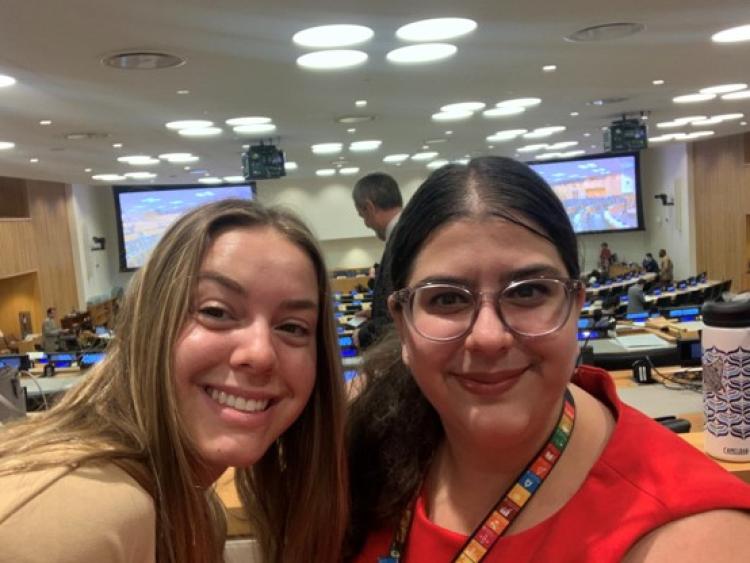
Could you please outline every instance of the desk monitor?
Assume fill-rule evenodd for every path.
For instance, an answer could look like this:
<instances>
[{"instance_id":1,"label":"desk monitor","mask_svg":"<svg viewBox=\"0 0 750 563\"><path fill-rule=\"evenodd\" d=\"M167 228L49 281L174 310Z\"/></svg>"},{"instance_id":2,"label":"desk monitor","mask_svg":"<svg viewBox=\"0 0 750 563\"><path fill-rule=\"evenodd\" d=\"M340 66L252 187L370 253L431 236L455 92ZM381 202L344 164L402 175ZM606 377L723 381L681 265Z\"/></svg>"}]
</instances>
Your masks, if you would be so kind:
<instances>
[{"instance_id":1,"label":"desk monitor","mask_svg":"<svg viewBox=\"0 0 750 563\"><path fill-rule=\"evenodd\" d=\"M104 359L106 354L103 350L99 352L91 352L82 354L78 364L83 368L92 366L100 362Z\"/></svg>"},{"instance_id":2,"label":"desk monitor","mask_svg":"<svg viewBox=\"0 0 750 563\"><path fill-rule=\"evenodd\" d=\"M336 333L340 335L346 332L347 332L347 328L343 326L339 325L337 325L336 328Z\"/></svg>"},{"instance_id":3,"label":"desk monitor","mask_svg":"<svg viewBox=\"0 0 750 563\"><path fill-rule=\"evenodd\" d=\"M698 366L702 364L702 356L703 352L700 340L682 340L678 342L678 346L680 354L680 365L684 367L687 366Z\"/></svg>"},{"instance_id":4,"label":"desk monitor","mask_svg":"<svg viewBox=\"0 0 750 563\"><path fill-rule=\"evenodd\" d=\"M688 321L695 320L700 314L700 307L690 306L692 307L682 307L662 310L662 315L670 319L676 319L680 321Z\"/></svg>"},{"instance_id":5,"label":"desk monitor","mask_svg":"<svg viewBox=\"0 0 750 563\"><path fill-rule=\"evenodd\" d=\"M578 331L577 336L578 341L587 341L608 338L608 332L606 328L598 329L590 328L592 329L580 330Z\"/></svg>"},{"instance_id":6,"label":"desk monitor","mask_svg":"<svg viewBox=\"0 0 750 563\"><path fill-rule=\"evenodd\" d=\"M335 311L334 314L335 318L339 318L343 316L344 314L344 313L340 311Z\"/></svg>"},{"instance_id":7,"label":"desk monitor","mask_svg":"<svg viewBox=\"0 0 750 563\"><path fill-rule=\"evenodd\" d=\"M345 370L343 374L346 382L350 381L352 379L357 376L357 370Z\"/></svg>"},{"instance_id":8,"label":"desk monitor","mask_svg":"<svg viewBox=\"0 0 750 563\"><path fill-rule=\"evenodd\" d=\"M29 370L31 366L29 357L25 353L20 355L6 355L0 356L0 367L10 367L19 370Z\"/></svg>"},{"instance_id":9,"label":"desk monitor","mask_svg":"<svg viewBox=\"0 0 750 563\"><path fill-rule=\"evenodd\" d=\"M76 360L75 354L70 353L57 352L47 354L49 362L56 368L68 367L72 367L72 365Z\"/></svg>"},{"instance_id":10,"label":"desk monitor","mask_svg":"<svg viewBox=\"0 0 750 563\"><path fill-rule=\"evenodd\" d=\"M681 289L686 289L688 285L687 282L683 282L685 281L678 283L677 288L683 290Z\"/></svg>"},{"instance_id":11,"label":"desk monitor","mask_svg":"<svg viewBox=\"0 0 750 563\"><path fill-rule=\"evenodd\" d=\"M626 320L638 322L645 322L650 316L649 312L643 312L627 313L625 316Z\"/></svg>"},{"instance_id":12,"label":"desk monitor","mask_svg":"<svg viewBox=\"0 0 750 563\"><path fill-rule=\"evenodd\" d=\"M594 282L592 285L593 288L598 288L602 285L598 282Z\"/></svg>"},{"instance_id":13,"label":"desk monitor","mask_svg":"<svg viewBox=\"0 0 750 563\"><path fill-rule=\"evenodd\" d=\"M675 287L674 284L670 284L672 285L667 286L666 290L669 292L671 292L675 291Z\"/></svg>"},{"instance_id":14,"label":"desk monitor","mask_svg":"<svg viewBox=\"0 0 750 563\"><path fill-rule=\"evenodd\" d=\"M622 304L627 304L629 300L628 296L626 295L621 295L619 298L619 302Z\"/></svg>"},{"instance_id":15,"label":"desk monitor","mask_svg":"<svg viewBox=\"0 0 750 563\"><path fill-rule=\"evenodd\" d=\"M341 356L345 358L350 357L355 357L358 355L358 351L356 347L351 346L341 347Z\"/></svg>"},{"instance_id":16,"label":"desk monitor","mask_svg":"<svg viewBox=\"0 0 750 563\"><path fill-rule=\"evenodd\" d=\"M592 327L594 323L593 318L589 317L585 318L579 318L577 326L580 329L584 329Z\"/></svg>"},{"instance_id":17,"label":"desk monitor","mask_svg":"<svg viewBox=\"0 0 750 563\"><path fill-rule=\"evenodd\" d=\"M338 338L339 342L339 345L343 347L346 346L352 346L353 342L352 337L348 336L342 336Z\"/></svg>"},{"instance_id":18,"label":"desk monitor","mask_svg":"<svg viewBox=\"0 0 750 563\"><path fill-rule=\"evenodd\" d=\"M652 295L654 296L658 296L661 295L662 292L661 289L655 289L652 291Z\"/></svg>"}]
</instances>

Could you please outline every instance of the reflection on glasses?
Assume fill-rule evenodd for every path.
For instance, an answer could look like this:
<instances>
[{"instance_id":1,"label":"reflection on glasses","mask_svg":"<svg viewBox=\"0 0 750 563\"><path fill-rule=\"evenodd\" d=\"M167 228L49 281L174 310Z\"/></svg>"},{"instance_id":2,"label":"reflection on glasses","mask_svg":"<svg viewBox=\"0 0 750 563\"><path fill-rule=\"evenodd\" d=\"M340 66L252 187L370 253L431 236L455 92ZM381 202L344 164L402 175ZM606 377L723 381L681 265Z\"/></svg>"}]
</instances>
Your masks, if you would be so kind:
<instances>
[{"instance_id":1,"label":"reflection on glasses","mask_svg":"<svg viewBox=\"0 0 750 563\"><path fill-rule=\"evenodd\" d=\"M497 314L507 329L519 336L534 337L546 335L556 331L564 325L570 315L574 297L581 287L581 283L576 280L549 277L514 281L497 292L478 292L458 284L428 282L396 291L394 296L404 309L407 322L418 333L429 340L446 341L458 339L466 335L472 328L485 297L494 301Z\"/></svg>"}]
</instances>

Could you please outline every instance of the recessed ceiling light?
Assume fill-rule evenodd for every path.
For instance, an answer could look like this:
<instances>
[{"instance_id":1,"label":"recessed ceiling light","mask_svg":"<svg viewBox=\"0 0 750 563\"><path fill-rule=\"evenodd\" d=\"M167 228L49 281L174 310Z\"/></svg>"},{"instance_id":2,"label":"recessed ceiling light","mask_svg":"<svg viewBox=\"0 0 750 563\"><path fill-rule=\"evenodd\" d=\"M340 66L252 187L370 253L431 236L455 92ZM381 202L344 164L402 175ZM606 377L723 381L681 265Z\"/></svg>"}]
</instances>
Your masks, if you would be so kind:
<instances>
[{"instance_id":1,"label":"recessed ceiling light","mask_svg":"<svg viewBox=\"0 0 750 563\"><path fill-rule=\"evenodd\" d=\"M564 131L566 128L563 126L551 126L534 129L533 131L523 134L523 137L529 139L544 138L556 133Z\"/></svg>"},{"instance_id":2,"label":"recessed ceiling light","mask_svg":"<svg viewBox=\"0 0 750 563\"><path fill-rule=\"evenodd\" d=\"M606 98L596 99L585 102L587 106L602 106L620 103L629 99L626 97L610 97Z\"/></svg>"},{"instance_id":3,"label":"recessed ceiling light","mask_svg":"<svg viewBox=\"0 0 750 563\"><path fill-rule=\"evenodd\" d=\"M512 140L523 134L527 133L527 129L512 129L499 131L489 136L485 139L490 142L500 142Z\"/></svg>"},{"instance_id":4,"label":"recessed ceiling light","mask_svg":"<svg viewBox=\"0 0 750 563\"><path fill-rule=\"evenodd\" d=\"M342 143L334 142L330 143L323 143L313 144L311 147L312 152L315 154L335 154L339 153L342 149Z\"/></svg>"},{"instance_id":5,"label":"recessed ceiling light","mask_svg":"<svg viewBox=\"0 0 750 563\"><path fill-rule=\"evenodd\" d=\"M355 102L355 106L359 108L367 107L367 100L362 99L364 100L356 100Z\"/></svg>"},{"instance_id":6,"label":"recessed ceiling light","mask_svg":"<svg viewBox=\"0 0 750 563\"><path fill-rule=\"evenodd\" d=\"M149 156L145 155L133 155L129 156L125 156L116 158L118 162L123 162L133 166L148 166L158 164L160 163L160 161Z\"/></svg>"},{"instance_id":7,"label":"recessed ceiling light","mask_svg":"<svg viewBox=\"0 0 750 563\"><path fill-rule=\"evenodd\" d=\"M652 83L654 85L662 85L666 82L665 81L660 79L655 79L657 80L653 80Z\"/></svg>"},{"instance_id":8,"label":"recessed ceiling light","mask_svg":"<svg viewBox=\"0 0 750 563\"><path fill-rule=\"evenodd\" d=\"M383 162L388 163L401 163L409 158L409 154L401 153L394 154L388 155L383 158Z\"/></svg>"},{"instance_id":9,"label":"recessed ceiling light","mask_svg":"<svg viewBox=\"0 0 750 563\"><path fill-rule=\"evenodd\" d=\"M432 114L431 119L435 121L441 121L439 122L449 121L453 121L467 119L473 116L475 112L463 110L465 111L440 112Z\"/></svg>"},{"instance_id":10,"label":"recessed ceiling light","mask_svg":"<svg viewBox=\"0 0 750 563\"><path fill-rule=\"evenodd\" d=\"M275 124L271 123L259 123L255 124L240 125L235 127L233 129L234 133L250 135L259 134L271 132L276 130Z\"/></svg>"},{"instance_id":11,"label":"recessed ceiling light","mask_svg":"<svg viewBox=\"0 0 750 563\"><path fill-rule=\"evenodd\" d=\"M298 166L296 162L294 161L286 161L284 164L285 171L294 171L298 170Z\"/></svg>"},{"instance_id":12,"label":"recessed ceiling light","mask_svg":"<svg viewBox=\"0 0 750 563\"><path fill-rule=\"evenodd\" d=\"M428 150L430 148L429 145L425 144L424 143L421 147L422 150Z\"/></svg>"},{"instance_id":13,"label":"recessed ceiling light","mask_svg":"<svg viewBox=\"0 0 750 563\"><path fill-rule=\"evenodd\" d=\"M232 175L234 176L226 176L223 178L225 182L232 183L244 183L247 181L244 176L236 175Z\"/></svg>"},{"instance_id":14,"label":"recessed ceiling light","mask_svg":"<svg viewBox=\"0 0 750 563\"><path fill-rule=\"evenodd\" d=\"M187 171L191 170L191 167L189 166L184 166L183 169Z\"/></svg>"},{"instance_id":15,"label":"recessed ceiling light","mask_svg":"<svg viewBox=\"0 0 750 563\"><path fill-rule=\"evenodd\" d=\"M396 36L400 39L407 41L441 41L461 36L467 34L476 29L477 23L471 19L463 18L434 18L414 22L400 27L396 32Z\"/></svg>"},{"instance_id":16,"label":"recessed ceiling light","mask_svg":"<svg viewBox=\"0 0 750 563\"><path fill-rule=\"evenodd\" d=\"M228 119L224 122L228 125L233 126L255 125L258 124L269 124L273 121L270 117L262 116L251 116L247 117L239 117Z\"/></svg>"},{"instance_id":17,"label":"recessed ceiling light","mask_svg":"<svg viewBox=\"0 0 750 563\"><path fill-rule=\"evenodd\" d=\"M575 146L579 145L578 141L563 141L547 145L550 150L558 150Z\"/></svg>"},{"instance_id":18,"label":"recessed ceiling light","mask_svg":"<svg viewBox=\"0 0 750 563\"><path fill-rule=\"evenodd\" d=\"M543 143L541 144L533 144L520 147L516 150L520 153L533 152L549 148L549 145Z\"/></svg>"},{"instance_id":19,"label":"recessed ceiling light","mask_svg":"<svg viewBox=\"0 0 750 563\"><path fill-rule=\"evenodd\" d=\"M148 172L130 172L124 174L125 177L133 179L138 179L142 180L156 178L157 174L152 173Z\"/></svg>"},{"instance_id":20,"label":"recessed ceiling light","mask_svg":"<svg viewBox=\"0 0 750 563\"><path fill-rule=\"evenodd\" d=\"M43 126L48 126L52 124L52 121L50 120L42 120L38 123Z\"/></svg>"},{"instance_id":21,"label":"recessed ceiling light","mask_svg":"<svg viewBox=\"0 0 750 563\"><path fill-rule=\"evenodd\" d=\"M580 115L579 112L578 112L575 111L570 113L570 116L575 117Z\"/></svg>"},{"instance_id":22,"label":"recessed ceiling light","mask_svg":"<svg viewBox=\"0 0 750 563\"><path fill-rule=\"evenodd\" d=\"M381 140L364 140L350 143L349 150L356 152L363 152L377 150L381 146L382 142Z\"/></svg>"},{"instance_id":23,"label":"recessed ceiling light","mask_svg":"<svg viewBox=\"0 0 750 563\"><path fill-rule=\"evenodd\" d=\"M745 121L741 121L740 124L742 126L747 126L747 122Z\"/></svg>"},{"instance_id":24,"label":"recessed ceiling light","mask_svg":"<svg viewBox=\"0 0 750 563\"><path fill-rule=\"evenodd\" d=\"M610 23L592 26L577 31L565 37L564 40L572 42L595 42L612 40L630 36L645 30L645 25L639 23L629 22L619 22L617 23Z\"/></svg>"},{"instance_id":25,"label":"recessed ceiling light","mask_svg":"<svg viewBox=\"0 0 750 563\"><path fill-rule=\"evenodd\" d=\"M723 121L722 118L712 117L702 120L698 120L691 123L692 126L697 127L713 125L717 125Z\"/></svg>"},{"instance_id":26,"label":"recessed ceiling light","mask_svg":"<svg viewBox=\"0 0 750 563\"><path fill-rule=\"evenodd\" d=\"M215 127L198 127L196 128L188 128L180 129L178 132L179 135L187 137L204 137L220 135L222 133L222 129Z\"/></svg>"},{"instance_id":27,"label":"recessed ceiling light","mask_svg":"<svg viewBox=\"0 0 750 563\"><path fill-rule=\"evenodd\" d=\"M451 44L439 43L428 43L398 48L387 53L386 58L391 62L399 64L414 64L434 62L445 59L454 55L457 51L457 47Z\"/></svg>"},{"instance_id":28,"label":"recessed ceiling light","mask_svg":"<svg viewBox=\"0 0 750 563\"><path fill-rule=\"evenodd\" d=\"M366 26L345 24L330 25L318 26L305 29L293 34L292 41L299 46L313 48L324 48L328 49L338 47L345 47L360 44L365 42L372 38L374 34L373 30Z\"/></svg>"},{"instance_id":29,"label":"recessed ceiling light","mask_svg":"<svg viewBox=\"0 0 750 563\"><path fill-rule=\"evenodd\" d=\"M486 108L486 103L473 101L471 102L464 102L454 103L442 106L440 109L441 112L462 112L466 111L473 112Z\"/></svg>"},{"instance_id":30,"label":"recessed ceiling light","mask_svg":"<svg viewBox=\"0 0 750 563\"><path fill-rule=\"evenodd\" d=\"M74 132L65 134L65 138L69 140L87 140L102 139L106 138L110 135L102 132L88 131L83 132Z\"/></svg>"},{"instance_id":31,"label":"recessed ceiling light","mask_svg":"<svg viewBox=\"0 0 750 563\"><path fill-rule=\"evenodd\" d=\"M335 175L336 171L336 170L332 168L329 168L325 169L319 169L315 171L315 175L322 177L327 177Z\"/></svg>"},{"instance_id":32,"label":"recessed ceiling light","mask_svg":"<svg viewBox=\"0 0 750 563\"><path fill-rule=\"evenodd\" d=\"M431 139L428 139L424 141L425 145L444 143L446 142L446 139L440 138L435 138Z\"/></svg>"},{"instance_id":33,"label":"recessed ceiling light","mask_svg":"<svg viewBox=\"0 0 750 563\"><path fill-rule=\"evenodd\" d=\"M39 158L33 157L29 159L30 164L31 163L37 163L39 162Z\"/></svg>"},{"instance_id":34,"label":"recessed ceiling light","mask_svg":"<svg viewBox=\"0 0 750 563\"><path fill-rule=\"evenodd\" d=\"M113 143L112 146L114 148L122 148L123 146L123 144L121 143Z\"/></svg>"},{"instance_id":35,"label":"recessed ceiling light","mask_svg":"<svg viewBox=\"0 0 750 563\"><path fill-rule=\"evenodd\" d=\"M726 84L708 87L700 89L698 93L705 94L725 94L742 90L744 90L747 88L747 84L743 83L735 83L731 84Z\"/></svg>"},{"instance_id":36,"label":"recessed ceiling light","mask_svg":"<svg viewBox=\"0 0 750 563\"><path fill-rule=\"evenodd\" d=\"M359 115L346 115L335 118L337 122L343 124L351 124L369 122L375 119L374 115L361 114Z\"/></svg>"},{"instance_id":37,"label":"recessed ceiling light","mask_svg":"<svg viewBox=\"0 0 750 563\"><path fill-rule=\"evenodd\" d=\"M92 172L92 169L90 168L86 168L85 167L84 172L88 173Z\"/></svg>"},{"instance_id":38,"label":"recessed ceiling light","mask_svg":"<svg viewBox=\"0 0 750 563\"><path fill-rule=\"evenodd\" d=\"M217 177L203 177L198 179L198 182L202 184L213 185L220 184L224 183L222 179Z\"/></svg>"},{"instance_id":39,"label":"recessed ceiling light","mask_svg":"<svg viewBox=\"0 0 750 563\"><path fill-rule=\"evenodd\" d=\"M185 59L171 54L157 52L139 51L117 53L102 59L103 64L117 69L130 70L155 70L180 66L185 63Z\"/></svg>"},{"instance_id":40,"label":"recessed ceiling light","mask_svg":"<svg viewBox=\"0 0 750 563\"><path fill-rule=\"evenodd\" d=\"M356 128L349 128L345 131L348 131L346 132L352 134L356 133Z\"/></svg>"},{"instance_id":41,"label":"recessed ceiling light","mask_svg":"<svg viewBox=\"0 0 750 563\"><path fill-rule=\"evenodd\" d=\"M186 89L180 89L182 90L178 90L175 92L179 95L186 95L190 94L190 91Z\"/></svg>"},{"instance_id":42,"label":"recessed ceiling light","mask_svg":"<svg viewBox=\"0 0 750 563\"><path fill-rule=\"evenodd\" d=\"M122 181L126 179L125 176L120 175L116 174L99 174L94 176L93 174L92 179L99 181L112 182L118 181Z\"/></svg>"},{"instance_id":43,"label":"recessed ceiling light","mask_svg":"<svg viewBox=\"0 0 750 563\"><path fill-rule=\"evenodd\" d=\"M359 173L360 169L359 167L343 167L339 169L339 174L347 176L348 175L354 175L358 173Z\"/></svg>"},{"instance_id":44,"label":"recessed ceiling light","mask_svg":"<svg viewBox=\"0 0 750 563\"><path fill-rule=\"evenodd\" d=\"M316 70L329 70L351 68L367 62L368 56L366 52L355 50L326 50L324 51L318 51L299 56L296 62L298 66L309 69Z\"/></svg>"},{"instance_id":45,"label":"recessed ceiling light","mask_svg":"<svg viewBox=\"0 0 750 563\"><path fill-rule=\"evenodd\" d=\"M497 107L487 110L482 113L483 117L488 118L506 117L520 114L525 112L525 108L520 106L505 106L503 107Z\"/></svg>"},{"instance_id":46,"label":"recessed ceiling light","mask_svg":"<svg viewBox=\"0 0 750 563\"><path fill-rule=\"evenodd\" d=\"M428 151L426 152L422 152L416 153L411 156L411 159L417 161L425 161L430 160L435 158L439 153L434 151Z\"/></svg>"},{"instance_id":47,"label":"recessed ceiling light","mask_svg":"<svg viewBox=\"0 0 750 563\"><path fill-rule=\"evenodd\" d=\"M176 130L193 128L197 128L210 127L214 125L213 121L203 120L180 120L166 123L165 126L170 129Z\"/></svg>"},{"instance_id":48,"label":"recessed ceiling light","mask_svg":"<svg viewBox=\"0 0 750 563\"><path fill-rule=\"evenodd\" d=\"M555 65L544 65L541 69L545 72L553 72L557 70L557 66Z\"/></svg>"},{"instance_id":49,"label":"recessed ceiling light","mask_svg":"<svg viewBox=\"0 0 750 563\"><path fill-rule=\"evenodd\" d=\"M194 162L199 160L199 156L195 156L190 153L166 153L161 155L157 158L173 163L181 163Z\"/></svg>"},{"instance_id":50,"label":"recessed ceiling light","mask_svg":"<svg viewBox=\"0 0 750 563\"><path fill-rule=\"evenodd\" d=\"M722 43L741 42L750 40L750 25L743 25L740 26L729 28L716 33L711 37L713 42Z\"/></svg>"},{"instance_id":51,"label":"recessed ceiling light","mask_svg":"<svg viewBox=\"0 0 750 563\"><path fill-rule=\"evenodd\" d=\"M0 87L7 87L16 84L16 79L10 76L0 74Z\"/></svg>"},{"instance_id":52,"label":"recessed ceiling light","mask_svg":"<svg viewBox=\"0 0 750 563\"><path fill-rule=\"evenodd\" d=\"M15 143L6 141L0 141L0 150L9 150L14 148L15 147Z\"/></svg>"},{"instance_id":53,"label":"recessed ceiling light","mask_svg":"<svg viewBox=\"0 0 750 563\"><path fill-rule=\"evenodd\" d=\"M591 135L592 134L588 132L584 132L583 135L585 137L590 137Z\"/></svg>"},{"instance_id":54,"label":"recessed ceiling light","mask_svg":"<svg viewBox=\"0 0 750 563\"><path fill-rule=\"evenodd\" d=\"M508 99L497 103L495 107L522 107L526 108L535 106L541 104L542 99L535 97L527 97L523 98Z\"/></svg>"},{"instance_id":55,"label":"recessed ceiling light","mask_svg":"<svg viewBox=\"0 0 750 563\"><path fill-rule=\"evenodd\" d=\"M449 136L453 134L453 131L451 130L447 130L443 133L448 136Z\"/></svg>"},{"instance_id":56,"label":"recessed ceiling light","mask_svg":"<svg viewBox=\"0 0 750 563\"><path fill-rule=\"evenodd\" d=\"M722 95L720 99L730 101L735 100L739 100L750 99L750 90L745 90L743 91L735 92L727 94Z\"/></svg>"},{"instance_id":57,"label":"recessed ceiling light","mask_svg":"<svg viewBox=\"0 0 750 563\"><path fill-rule=\"evenodd\" d=\"M729 114L721 114L713 116L712 115L712 119L717 119L721 121L728 121L740 119L744 117L744 113L731 113Z\"/></svg>"},{"instance_id":58,"label":"recessed ceiling light","mask_svg":"<svg viewBox=\"0 0 750 563\"><path fill-rule=\"evenodd\" d=\"M708 94L694 93L692 94L683 95L672 98L674 103L693 103L711 100L717 97L715 94Z\"/></svg>"},{"instance_id":59,"label":"recessed ceiling light","mask_svg":"<svg viewBox=\"0 0 750 563\"><path fill-rule=\"evenodd\" d=\"M427 163L426 167L430 169L434 169L439 168L445 165L449 164L449 161L444 159L438 159L434 160L430 161L432 162Z\"/></svg>"}]
</instances>

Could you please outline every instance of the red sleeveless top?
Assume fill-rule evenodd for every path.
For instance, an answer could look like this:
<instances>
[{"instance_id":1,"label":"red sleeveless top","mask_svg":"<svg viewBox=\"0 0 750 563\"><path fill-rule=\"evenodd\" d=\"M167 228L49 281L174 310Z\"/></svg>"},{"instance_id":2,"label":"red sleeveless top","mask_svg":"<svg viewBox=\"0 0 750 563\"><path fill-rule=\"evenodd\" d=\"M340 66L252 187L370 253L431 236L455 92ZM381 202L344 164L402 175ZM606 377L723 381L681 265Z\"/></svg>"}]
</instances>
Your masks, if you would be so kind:
<instances>
[{"instance_id":1,"label":"red sleeveless top","mask_svg":"<svg viewBox=\"0 0 750 563\"><path fill-rule=\"evenodd\" d=\"M511 561L595 561L599 562L619 561L641 537L664 524L694 514L717 509L750 510L750 486L728 472L704 454L640 412L619 401L610 374L598 368L582 366L572 381L608 406L617 420L609 441L581 487L562 509L537 525L520 533L501 537L482 563L495 563ZM424 507L424 499L419 497L406 549L406 563L435 563L450 562L466 540L466 536L441 528L428 520ZM370 534L363 549L354 561L358 563L374 563L388 551L394 530L384 529Z\"/></svg>"}]
</instances>

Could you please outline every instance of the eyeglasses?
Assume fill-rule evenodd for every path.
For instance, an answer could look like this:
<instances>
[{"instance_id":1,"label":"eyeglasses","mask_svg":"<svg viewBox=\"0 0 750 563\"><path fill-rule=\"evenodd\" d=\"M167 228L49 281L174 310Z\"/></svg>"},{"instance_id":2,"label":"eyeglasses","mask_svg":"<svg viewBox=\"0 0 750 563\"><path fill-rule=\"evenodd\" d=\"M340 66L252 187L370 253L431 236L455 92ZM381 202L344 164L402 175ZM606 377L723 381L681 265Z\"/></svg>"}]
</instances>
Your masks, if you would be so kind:
<instances>
[{"instance_id":1,"label":"eyeglasses","mask_svg":"<svg viewBox=\"0 0 750 563\"><path fill-rule=\"evenodd\" d=\"M404 309L407 322L418 333L425 338L436 341L449 341L461 338L471 331L485 297L494 301L496 312L506 328L517 335L525 337L539 337L555 332L563 326L569 317L575 296L582 286L580 281L568 279L550 278L515 280L499 291L491 292L477 292L458 284L429 282L394 292L395 299Z\"/></svg>"}]
</instances>

